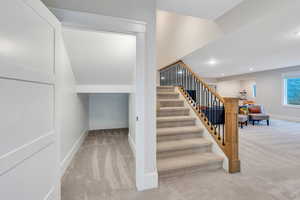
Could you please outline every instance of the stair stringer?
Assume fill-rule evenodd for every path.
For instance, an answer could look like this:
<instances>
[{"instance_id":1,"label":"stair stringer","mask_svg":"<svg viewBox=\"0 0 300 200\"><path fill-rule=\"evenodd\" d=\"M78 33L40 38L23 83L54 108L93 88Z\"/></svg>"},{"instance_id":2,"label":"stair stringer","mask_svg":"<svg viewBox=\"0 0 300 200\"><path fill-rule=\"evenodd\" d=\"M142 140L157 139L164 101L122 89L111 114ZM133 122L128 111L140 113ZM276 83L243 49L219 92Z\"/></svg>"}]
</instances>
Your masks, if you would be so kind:
<instances>
[{"instance_id":1,"label":"stair stringer","mask_svg":"<svg viewBox=\"0 0 300 200\"><path fill-rule=\"evenodd\" d=\"M178 87L175 87L175 91L180 94L179 97L180 100L183 100L184 104L184 108L185 107L190 109L190 116L196 118L196 122L195 120L196 126L197 126L203 129L203 137L208 140L212 142L212 147L211 145L212 152L224 158L222 166L225 171L228 172L229 172L229 162L227 157L224 153L223 151L216 142L215 140L208 131L205 126L194 111L193 108L183 95L181 93Z\"/></svg>"}]
</instances>

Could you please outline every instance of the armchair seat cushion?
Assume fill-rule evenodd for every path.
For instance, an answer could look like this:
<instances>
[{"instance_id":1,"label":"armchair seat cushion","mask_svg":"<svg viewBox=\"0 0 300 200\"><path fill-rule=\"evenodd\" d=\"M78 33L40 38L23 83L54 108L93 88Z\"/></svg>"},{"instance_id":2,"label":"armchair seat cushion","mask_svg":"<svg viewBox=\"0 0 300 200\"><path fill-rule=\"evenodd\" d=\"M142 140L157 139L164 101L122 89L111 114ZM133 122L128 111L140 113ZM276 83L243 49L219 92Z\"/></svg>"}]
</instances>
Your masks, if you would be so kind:
<instances>
[{"instance_id":1,"label":"armchair seat cushion","mask_svg":"<svg viewBox=\"0 0 300 200\"><path fill-rule=\"evenodd\" d=\"M262 113L257 114L255 113L251 113L250 115L249 113L250 120L269 120L270 116L266 114Z\"/></svg>"}]
</instances>

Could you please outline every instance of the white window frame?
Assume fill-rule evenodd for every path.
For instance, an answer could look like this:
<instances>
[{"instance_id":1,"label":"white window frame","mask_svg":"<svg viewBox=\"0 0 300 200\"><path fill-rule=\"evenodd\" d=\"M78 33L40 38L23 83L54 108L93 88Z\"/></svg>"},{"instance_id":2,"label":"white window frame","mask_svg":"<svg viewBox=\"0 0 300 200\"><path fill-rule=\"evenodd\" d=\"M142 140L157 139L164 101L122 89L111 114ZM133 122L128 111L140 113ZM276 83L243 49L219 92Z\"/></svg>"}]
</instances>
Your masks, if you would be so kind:
<instances>
[{"instance_id":1,"label":"white window frame","mask_svg":"<svg viewBox=\"0 0 300 200\"><path fill-rule=\"evenodd\" d=\"M252 97L255 98L257 97L257 87L256 83L254 84L252 84ZM255 89L254 91L254 87L255 85Z\"/></svg>"},{"instance_id":2,"label":"white window frame","mask_svg":"<svg viewBox=\"0 0 300 200\"><path fill-rule=\"evenodd\" d=\"M300 71L293 71L295 72L291 72L283 74L282 75L282 83L283 87L281 88L283 88L282 95L282 105L286 107L295 108L299 108L300 110L300 105L292 105L287 103L287 79L294 78L300 78Z\"/></svg>"}]
</instances>

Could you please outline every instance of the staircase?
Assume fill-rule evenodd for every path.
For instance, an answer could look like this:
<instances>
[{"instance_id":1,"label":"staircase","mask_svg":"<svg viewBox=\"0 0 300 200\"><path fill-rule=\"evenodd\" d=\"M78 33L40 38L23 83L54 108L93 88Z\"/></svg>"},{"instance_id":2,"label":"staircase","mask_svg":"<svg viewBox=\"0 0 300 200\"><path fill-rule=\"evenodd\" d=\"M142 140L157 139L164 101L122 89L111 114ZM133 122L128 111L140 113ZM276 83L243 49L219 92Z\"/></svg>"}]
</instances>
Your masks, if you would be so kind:
<instances>
[{"instance_id":1,"label":"staircase","mask_svg":"<svg viewBox=\"0 0 300 200\"><path fill-rule=\"evenodd\" d=\"M191 116L189 112L194 112L190 107L186 107L184 100L180 98L180 92L176 91L174 86L159 86L157 89L157 98L160 106L157 112L157 164L158 172L160 177L167 177L177 175L181 175L198 171L217 170L222 168L223 159L224 158L216 154L212 153L212 142L206 139L202 135L204 129L196 125L196 117Z\"/></svg>"}]
</instances>

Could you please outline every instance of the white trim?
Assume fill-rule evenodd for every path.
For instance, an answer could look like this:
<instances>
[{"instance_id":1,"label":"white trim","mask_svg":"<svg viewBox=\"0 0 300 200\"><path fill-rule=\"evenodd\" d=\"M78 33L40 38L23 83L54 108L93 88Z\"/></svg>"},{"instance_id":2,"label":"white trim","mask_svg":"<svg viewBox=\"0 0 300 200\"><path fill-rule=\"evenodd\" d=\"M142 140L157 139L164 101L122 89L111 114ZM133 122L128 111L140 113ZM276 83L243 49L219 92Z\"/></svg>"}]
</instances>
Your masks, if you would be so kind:
<instances>
[{"instance_id":1,"label":"white trim","mask_svg":"<svg viewBox=\"0 0 300 200\"><path fill-rule=\"evenodd\" d=\"M55 29L61 25L59 21L40 0L21 0L26 4L38 15L42 18L48 23Z\"/></svg>"},{"instance_id":2,"label":"white trim","mask_svg":"<svg viewBox=\"0 0 300 200\"><path fill-rule=\"evenodd\" d=\"M76 27L81 29L102 30L111 32L130 33L145 33L146 29L146 23L139 21L132 20L121 18L114 17L95 14L83 12L73 11L63 9L51 8L49 9L54 13L64 26L69 27Z\"/></svg>"},{"instance_id":3,"label":"white trim","mask_svg":"<svg viewBox=\"0 0 300 200\"><path fill-rule=\"evenodd\" d=\"M136 150L135 143L132 137L131 136L130 132L128 135L128 139L129 145L134 156L135 158L136 154Z\"/></svg>"},{"instance_id":4,"label":"white trim","mask_svg":"<svg viewBox=\"0 0 300 200\"><path fill-rule=\"evenodd\" d=\"M70 164L75 155L78 151L82 145L85 139L88 134L88 130L85 130L81 135L76 141L73 145L72 147L63 160L61 161L60 166L61 171L60 172L60 173L61 178L64 174L66 170Z\"/></svg>"},{"instance_id":5,"label":"white trim","mask_svg":"<svg viewBox=\"0 0 300 200\"><path fill-rule=\"evenodd\" d=\"M300 78L300 71L290 71L292 72L284 73L282 74L282 78L286 79L289 78Z\"/></svg>"},{"instance_id":6,"label":"white trim","mask_svg":"<svg viewBox=\"0 0 300 200\"><path fill-rule=\"evenodd\" d=\"M142 191L154 188L157 188L158 186L158 174L156 170L155 172L149 173L145 173L143 176L143 180L144 180L143 184L141 184L137 185L137 187L138 191Z\"/></svg>"},{"instance_id":7,"label":"white trim","mask_svg":"<svg viewBox=\"0 0 300 200\"><path fill-rule=\"evenodd\" d=\"M132 93L134 89L134 86L132 85L77 85L76 89L77 93Z\"/></svg>"},{"instance_id":8,"label":"white trim","mask_svg":"<svg viewBox=\"0 0 300 200\"><path fill-rule=\"evenodd\" d=\"M287 75L292 73L285 73L287 74L282 74L282 96L281 101L283 102L281 102L283 107L293 108L300 109L300 105L296 105L288 104L287 101L287 79L292 78L298 78L296 77L300 78L300 74L296 75L298 74L293 74L293 76L291 76Z\"/></svg>"},{"instance_id":9,"label":"white trim","mask_svg":"<svg viewBox=\"0 0 300 200\"><path fill-rule=\"evenodd\" d=\"M0 78L11 79L13 79L23 81L27 81L40 83L47 84L54 84L55 80L54 75L39 71L35 71L31 69L20 66L13 66L9 64L5 65L3 64L0 69Z\"/></svg>"},{"instance_id":10,"label":"white trim","mask_svg":"<svg viewBox=\"0 0 300 200\"><path fill-rule=\"evenodd\" d=\"M270 114L270 117L276 119L289 121L296 122L300 122L300 117L297 117L285 116L273 114Z\"/></svg>"},{"instance_id":11,"label":"white trim","mask_svg":"<svg viewBox=\"0 0 300 200\"><path fill-rule=\"evenodd\" d=\"M44 200L55 200L55 187L52 187L43 199Z\"/></svg>"},{"instance_id":12,"label":"white trim","mask_svg":"<svg viewBox=\"0 0 300 200\"><path fill-rule=\"evenodd\" d=\"M16 166L22 163L26 160L34 155L38 152L54 143L55 141L55 133L56 132L52 131L50 132L37 138L32 141L17 148L5 154L0 156L0 176L4 175L5 174Z\"/></svg>"},{"instance_id":13,"label":"white trim","mask_svg":"<svg viewBox=\"0 0 300 200\"><path fill-rule=\"evenodd\" d=\"M10 72L10 78L19 79L25 81L32 81L42 83L50 84L54 84L54 110L53 114L54 120L54 134L53 132L54 141L53 145L55 145L55 152L53 152L53 156L55 157L55 161L52 167L55 172L54 182L54 186L50 190L48 194L45 198L53 200L61 200L60 189L61 186L60 181L60 177L59 173L60 169L59 167L60 161L60 139L58 123L57 112L57 106L56 87L57 83L55 79L55 73L57 65L57 44L59 36L61 33L61 24L59 21L40 0L21 0L29 7L39 16L49 24L53 28L54 36L54 44L53 53L54 51L53 60L53 76L44 77L48 75L38 71L34 72L23 69L19 66L14 66L15 69L10 69L9 74ZM22 70L22 76L18 76L14 75L13 70Z\"/></svg>"},{"instance_id":14,"label":"white trim","mask_svg":"<svg viewBox=\"0 0 300 200\"><path fill-rule=\"evenodd\" d=\"M283 105L284 107L291 108L300 109L300 105L284 104Z\"/></svg>"}]
</instances>

